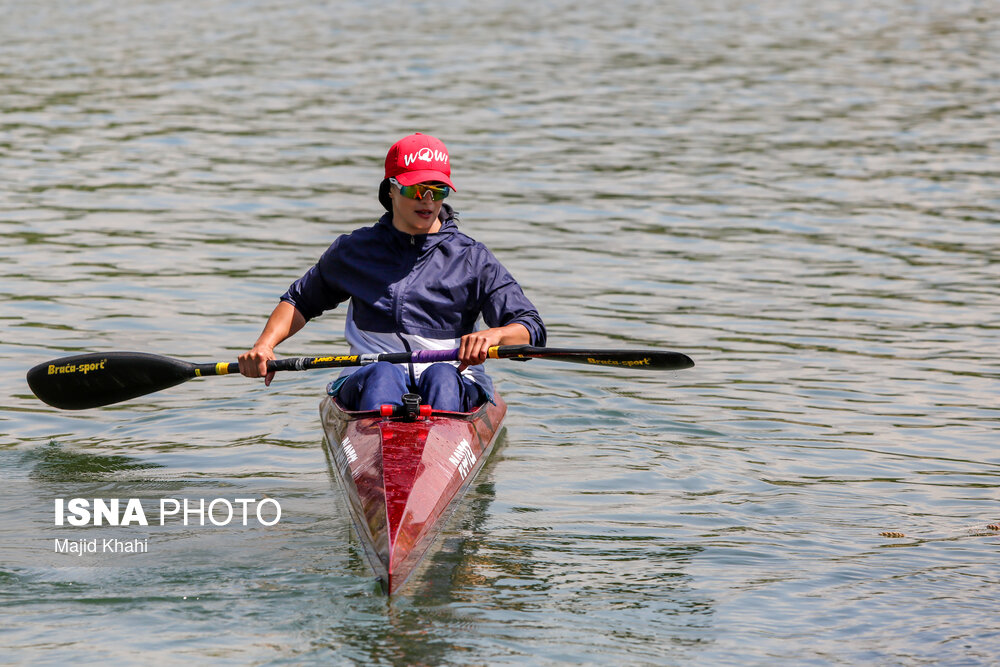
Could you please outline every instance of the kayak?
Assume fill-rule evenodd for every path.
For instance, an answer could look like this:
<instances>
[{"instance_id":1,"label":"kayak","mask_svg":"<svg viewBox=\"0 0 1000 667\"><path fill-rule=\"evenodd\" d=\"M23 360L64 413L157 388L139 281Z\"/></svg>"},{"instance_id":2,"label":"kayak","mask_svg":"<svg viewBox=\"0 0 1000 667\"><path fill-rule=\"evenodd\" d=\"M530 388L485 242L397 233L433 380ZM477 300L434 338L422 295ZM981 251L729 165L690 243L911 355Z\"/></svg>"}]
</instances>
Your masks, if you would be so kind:
<instances>
[{"instance_id":1,"label":"kayak","mask_svg":"<svg viewBox=\"0 0 1000 667\"><path fill-rule=\"evenodd\" d=\"M321 402L320 411L328 448L357 533L369 562L387 595L398 591L417 567L493 448L506 413L506 403L496 394L492 400L470 413L432 411L429 406L408 405L394 410L385 405L381 411L348 411L334 398L328 397Z\"/></svg>"}]
</instances>

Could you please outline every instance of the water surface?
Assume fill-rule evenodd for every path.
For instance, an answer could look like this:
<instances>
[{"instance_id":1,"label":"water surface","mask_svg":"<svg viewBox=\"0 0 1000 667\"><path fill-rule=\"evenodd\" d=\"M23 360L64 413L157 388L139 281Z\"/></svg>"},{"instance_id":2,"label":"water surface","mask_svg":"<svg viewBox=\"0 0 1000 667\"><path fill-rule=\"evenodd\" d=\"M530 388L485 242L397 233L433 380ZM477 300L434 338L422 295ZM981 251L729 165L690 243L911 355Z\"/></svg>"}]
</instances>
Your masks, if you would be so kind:
<instances>
[{"instance_id":1,"label":"water surface","mask_svg":"<svg viewBox=\"0 0 1000 667\"><path fill-rule=\"evenodd\" d=\"M429 664L901 664L993 662L1000 644L995 626L1000 470L998 247L1000 63L997 7L981 2L627 2L608 5L448 2L402 9L384 3L206 2L188 4L77 2L6 6L0 28L0 368L0 469L6 489L0 531L1 646L17 662L300 663ZM667 375L534 362L489 367L510 406L506 436L445 531L439 549L400 598L378 596L322 446L317 404L328 373L286 374L269 388L242 378L211 378L99 411L58 412L33 399L23 379L28 366L81 351L140 350L200 361L231 359L253 342L277 297L337 235L374 221L384 151L412 130L437 134L451 149L463 230L491 246L546 316L553 346L664 347L692 355L696 368ZM230 498L279 498L284 514L278 526L118 528L107 534L149 535L151 554L75 561L52 551L53 538L82 534L52 525L53 497ZM344 351L342 310L328 313L279 349L288 356Z\"/></svg>"}]
</instances>

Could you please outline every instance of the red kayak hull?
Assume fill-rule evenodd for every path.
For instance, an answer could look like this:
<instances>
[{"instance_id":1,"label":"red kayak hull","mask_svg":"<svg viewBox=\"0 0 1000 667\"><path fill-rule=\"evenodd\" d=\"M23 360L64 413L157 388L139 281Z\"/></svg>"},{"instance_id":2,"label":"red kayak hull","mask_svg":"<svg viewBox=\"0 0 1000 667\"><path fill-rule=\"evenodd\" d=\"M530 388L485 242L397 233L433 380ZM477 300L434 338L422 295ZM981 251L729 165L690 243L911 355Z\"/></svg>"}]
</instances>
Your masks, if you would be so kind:
<instances>
[{"instance_id":1,"label":"red kayak hull","mask_svg":"<svg viewBox=\"0 0 1000 667\"><path fill-rule=\"evenodd\" d=\"M371 566L388 594L392 594L402 587L435 540L453 509L488 457L499 434L507 406L499 396L494 396L494 403L488 403L471 413L433 412L430 417L412 421L383 418L371 412L346 411L334 398L324 399L320 406L327 444L357 532Z\"/></svg>"}]
</instances>

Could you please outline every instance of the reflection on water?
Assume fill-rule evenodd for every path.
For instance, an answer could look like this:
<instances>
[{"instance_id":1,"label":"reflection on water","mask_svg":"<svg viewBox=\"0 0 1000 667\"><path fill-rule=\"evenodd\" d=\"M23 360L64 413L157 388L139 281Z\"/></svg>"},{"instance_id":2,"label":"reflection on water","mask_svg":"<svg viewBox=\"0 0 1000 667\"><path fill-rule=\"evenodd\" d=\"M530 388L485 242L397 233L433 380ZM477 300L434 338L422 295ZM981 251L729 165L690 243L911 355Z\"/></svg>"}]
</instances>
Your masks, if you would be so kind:
<instances>
[{"instance_id":1,"label":"reflection on water","mask_svg":"<svg viewBox=\"0 0 1000 667\"><path fill-rule=\"evenodd\" d=\"M152 3L70 2L6 7L0 27L0 361L6 401L0 416L0 470L5 488L0 579L9 647L23 662L77 660L84 645L94 660L197 655L238 662L327 660L380 663L761 662L781 658L825 662L988 662L996 652L990 591L997 552L998 423L997 214L998 10L980 2L666 3L632 0L617 5L446 2L428 23L374 4L258 1L165 7ZM507 443L455 515L438 554L399 601L380 598L351 538L347 511L326 470L316 406L329 372L287 373L268 389L238 377L207 378L101 411L57 412L33 399L22 377L35 362L85 350L139 350L201 362L231 359L256 337L277 296L338 234L375 220L383 150L414 130L439 134L452 151L463 229L492 248L544 312L553 345L665 347L691 354L698 366L671 375L589 368L541 361L490 366L510 406ZM265 495L280 499L288 517L277 531L164 533L155 567L66 567L31 558L52 536L52 498L85 492L92 497ZM344 350L341 309L313 322L281 351L291 357Z\"/></svg>"}]
</instances>

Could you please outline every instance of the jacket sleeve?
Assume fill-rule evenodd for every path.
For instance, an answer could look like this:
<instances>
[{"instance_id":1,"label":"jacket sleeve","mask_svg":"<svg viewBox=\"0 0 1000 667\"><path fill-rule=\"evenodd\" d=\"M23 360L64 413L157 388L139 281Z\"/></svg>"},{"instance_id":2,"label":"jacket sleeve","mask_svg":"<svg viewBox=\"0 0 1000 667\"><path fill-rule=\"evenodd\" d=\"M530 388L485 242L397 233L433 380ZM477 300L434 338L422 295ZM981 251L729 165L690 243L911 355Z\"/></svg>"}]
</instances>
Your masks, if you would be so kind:
<instances>
[{"instance_id":1,"label":"jacket sleeve","mask_svg":"<svg viewBox=\"0 0 1000 667\"><path fill-rule=\"evenodd\" d=\"M296 281L292 283L286 292L281 296L281 300L290 303L302 314L307 321L347 300L351 296L338 283L337 261L338 247L343 237L336 240L323 254L317 263Z\"/></svg>"},{"instance_id":2,"label":"jacket sleeve","mask_svg":"<svg viewBox=\"0 0 1000 667\"><path fill-rule=\"evenodd\" d=\"M511 275L488 250L482 247L484 254L481 277L483 292L483 299L481 310L484 321L489 327L499 327L514 323L522 324L529 331L531 344L535 346L544 346L547 338L546 330L539 312L525 295L521 287Z\"/></svg>"}]
</instances>

